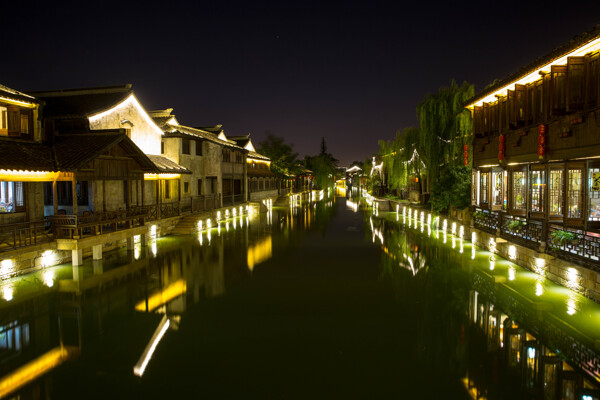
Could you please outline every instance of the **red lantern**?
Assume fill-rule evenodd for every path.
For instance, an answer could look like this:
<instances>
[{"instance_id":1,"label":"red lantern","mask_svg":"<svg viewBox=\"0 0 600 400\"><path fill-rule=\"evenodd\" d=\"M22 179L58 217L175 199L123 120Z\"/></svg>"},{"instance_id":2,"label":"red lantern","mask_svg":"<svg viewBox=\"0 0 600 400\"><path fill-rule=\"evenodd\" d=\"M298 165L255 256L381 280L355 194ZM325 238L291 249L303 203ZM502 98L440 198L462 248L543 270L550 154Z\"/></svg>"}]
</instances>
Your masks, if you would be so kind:
<instances>
[{"instance_id":1,"label":"red lantern","mask_svg":"<svg viewBox=\"0 0 600 400\"><path fill-rule=\"evenodd\" d=\"M469 147L468 145L464 145L463 148L464 165L467 166L468 166L469 162Z\"/></svg>"},{"instance_id":2,"label":"red lantern","mask_svg":"<svg viewBox=\"0 0 600 400\"><path fill-rule=\"evenodd\" d=\"M501 163L504 159L505 147L505 143L506 139L504 134L501 134L499 137L499 142L498 159Z\"/></svg>"},{"instance_id":3,"label":"red lantern","mask_svg":"<svg viewBox=\"0 0 600 400\"><path fill-rule=\"evenodd\" d=\"M547 129L547 125L542 124L538 126L538 156L540 160L544 159L546 151L546 144L545 137Z\"/></svg>"}]
</instances>

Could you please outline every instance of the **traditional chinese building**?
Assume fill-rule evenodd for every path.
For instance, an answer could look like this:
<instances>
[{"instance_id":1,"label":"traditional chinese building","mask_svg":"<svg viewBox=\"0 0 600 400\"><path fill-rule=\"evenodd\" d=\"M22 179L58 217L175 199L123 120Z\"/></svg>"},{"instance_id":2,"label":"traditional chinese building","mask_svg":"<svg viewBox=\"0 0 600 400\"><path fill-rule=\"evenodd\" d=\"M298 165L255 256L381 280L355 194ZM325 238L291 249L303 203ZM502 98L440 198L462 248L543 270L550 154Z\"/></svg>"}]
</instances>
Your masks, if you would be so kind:
<instances>
[{"instance_id":1,"label":"traditional chinese building","mask_svg":"<svg viewBox=\"0 0 600 400\"><path fill-rule=\"evenodd\" d=\"M181 175L191 174L189 170L161 154L161 147L163 132L156 124L138 100L133 91L131 84L117 86L35 92L35 96L45 101L44 114L44 137L51 142L56 137L67 134L78 134L108 130L121 129L131 141L151 159L158 173L145 175L143 182L139 184L115 182L109 184L109 192L123 198L120 207L127 208L133 199L139 200L143 205L159 204L163 215L178 215L182 193ZM124 190L123 196L118 195Z\"/></svg>"},{"instance_id":2,"label":"traditional chinese building","mask_svg":"<svg viewBox=\"0 0 600 400\"><path fill-rule=\"evenodd\" d=\"M210 131L205 129L188 127L180 124L173 113L173 108L164 110L152 111L150 114L156 123L164 132L162 140L161 154L190 170L192 174L182 178L182 206L184 210L189 208L194 211L216 208L226 205L238 204L246 201L247 197L246 192L245 179L246 169L245 162L247 151L225 136L220 125Z\"/></svg>"},{"instance_id":3,"label":"traditional chinese building","mask_svg":"<svg viewBox=\"0 0 600 400\"><path fill-rule=\"evenodd\" d=\"M143 184L145 174L156 174L160 170L133 142L122 129L88 130L84 133L55 135L46 124L42 131L40 119L44 101L2 86L0 101L1 126L6 130L0 139L0 246L2 266L0 275L7 276L18 270L50 264L49 255L42 257L38 252L51 251L53 260L57 260L54 249L65 251L57 258L63 261L70 250L73 266L81 262L83 248L93 248L95 258L101 258L105 238L102 233L113 232L112 241L131 239L134 234L146 234Z\"/></svg>"},{"instance_id":4,"label":"traditional chinese building","mask_svg":"<svg viewBox=\"0 0 600 400\"><path fill-rule=\"evenodd\" d=\"M596 263L600 254L600 244L596 235L589 233L600 230L600 26L583 34L487 88L470 100L466 106L473 113L474 145L464 152L472 152L473 164L472 193L472 205L480 211L475 218L475 225L517 237L526 244L548 243L554 250ZM559 239L559 235L571 239L569 244Z\"/></svg>"},{"instance_id":5,"label":"traditional chinese building","mask_svg":"<svg viewBox=\"0 0 600 400\"><path fill-rule=\"evenodd\" d=\"M270 171L270 158L258 153L254 147L250 138L250 134L238 136L230 136L229 139L234 141L241 147L248 151L246 162L247 166L247 183L249 200L256 201L271 198L277 198L279 194L280 177L277 173Z\"/></svg>"}]
</instances>

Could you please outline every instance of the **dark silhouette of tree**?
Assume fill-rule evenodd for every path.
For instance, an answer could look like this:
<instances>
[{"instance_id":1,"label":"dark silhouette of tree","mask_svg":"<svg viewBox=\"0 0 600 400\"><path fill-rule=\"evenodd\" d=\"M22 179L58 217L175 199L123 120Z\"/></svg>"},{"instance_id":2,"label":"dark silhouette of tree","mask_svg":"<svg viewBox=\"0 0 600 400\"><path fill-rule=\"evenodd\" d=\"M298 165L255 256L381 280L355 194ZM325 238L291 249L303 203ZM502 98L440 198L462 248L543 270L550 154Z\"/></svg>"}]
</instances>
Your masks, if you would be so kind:
<instances>
[{"instance_id":1,"label":"dark silhouette of tree","mask_svg":"<svg viewBox=\"0 0 600 400\"><path fill-rule=\"evenodd\" d=\"M298 171L297 162L297 153L293 152L293 144L286 144L283 138L275 135L268 131L266 139L258 143L258 152L270 158L271 160L271 170L284 175L291 175Z\"/></svg>"}]
</instances>

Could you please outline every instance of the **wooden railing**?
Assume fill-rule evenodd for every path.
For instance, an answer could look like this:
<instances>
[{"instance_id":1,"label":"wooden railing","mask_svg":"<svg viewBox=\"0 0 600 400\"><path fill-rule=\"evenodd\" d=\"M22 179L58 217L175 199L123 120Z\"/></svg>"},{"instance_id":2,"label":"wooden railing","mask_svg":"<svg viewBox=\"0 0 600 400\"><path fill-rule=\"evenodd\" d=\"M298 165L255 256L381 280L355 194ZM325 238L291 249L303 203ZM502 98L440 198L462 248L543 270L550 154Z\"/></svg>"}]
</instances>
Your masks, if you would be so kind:
<instances>
[{"instance_id":1,"label":"wooden railing","mask_svg":"<svg viewBox=\"0 0 600 400\"><path fill-rule=\"evenodd\" d=\"M293 188L293 192L296 193L298 193L306 191L310 189L310 186L308 185L303 185L305 186L301 186Z\"/></svg>"},{"instance_id":2,"label":"wooden railing","mask_svg":"<svg viewBox=\"0 0 600 400\"><path fill-rule=\"evenodd\" d=\"M292 188L288 187L289 188L280 188L279 191L279 195L285 195L291 193Z\"/></svg>"},{"instance_id":3,"label":"wooden railing","mask_svg":"<svg viewBox=\"0 0 600 400\"><path fill-rule=\"evenodd\" d=\"M190 201L182 201L181 206L181 212L196 212L215 209L220 207L220 194L207 194L209 195L196 196L190 197Z\"/></svg>"},{"instance_id":4,"label":"wooden railing","mask_svg":"<svg viewBox=\"0 0 600 400\"><path fill-rule=\"evenodd\" d=\"M585 265L597 271L600 271L600 235L594 233L552 225L548 225L547 248L548 253L554 254L562 258L574 261Z\"/></svg>"},{"instance_id":5,"label":"wooden railing","mask_svg":"<svg viewBox=\"0 0 600 400\"><path fill-rule=\"evenodd\" d=\"M118 231L144 225L152 205L147 207L138 207L127 210L123 210L92 213L85 215L56 215L49 217L52 224L52 229L55 238L80 238L99 235L105 233Z\"/></svg>"},{"instance_id":6,"label":"wooden railing","mask_svg":"<svg viewBox=\"0 0 600 400\"><path fill-rule=\"evenodd\" d=\"M486 211L478 210L473 213L473 222L475 227L489 233L496 234L498 227L498 213L493 211Z\"/></svg>"},{"instance_id":7,"label":"wooden railing","mask_svg":"<svg viewBox=\"0 0 600 400\"><path fill-rule=\"evenodd\" d=\"M504 213L498 213L500 231L500 235L508 240L510 240L524 245L531 248L538 249L540 242L544 241L544 221L540 220L527 219L523 217L512 216Z\"/></svg>"},{"instance_id":8,"label":"wooden railing","mask_svg":"<svg viewBox=\"0 0 600 400\"><path fill-rule=\"evenodd\" d=\"M493 234L498 234L508 240L536 250L541 250L540 245L545 242L547 252L561 258L573 261L600 272L600 234L552 224L545 220L529 219L523 217L513 216L506 213L486 210L476 210L472 215L474 226L478 229Z\"/></svg>"},{"instance_id":9,"label":"wooden railing","mask_svg":"<svg viewBox=\"0 0 600 400\"><path fill-rule=\"evenodd\" d=\"M40 220L42 221L25 222L12 224L0 225L0 251L6 250L10 250L33 245L40 243L47 242L52 240L52 234L50 221L46 220Z\"/></svg>"},{"instance_id":10,"label":"wooden railing","mask_svg":"<svg viewBox=\"0 0 600 400\"><path fill-rule=\"evenodd\" d=\"M229 205L238 204L243 202L243 194L238 194L234 195L223 195L223 204L225 205Z\"/></svg>"}]
</instances>

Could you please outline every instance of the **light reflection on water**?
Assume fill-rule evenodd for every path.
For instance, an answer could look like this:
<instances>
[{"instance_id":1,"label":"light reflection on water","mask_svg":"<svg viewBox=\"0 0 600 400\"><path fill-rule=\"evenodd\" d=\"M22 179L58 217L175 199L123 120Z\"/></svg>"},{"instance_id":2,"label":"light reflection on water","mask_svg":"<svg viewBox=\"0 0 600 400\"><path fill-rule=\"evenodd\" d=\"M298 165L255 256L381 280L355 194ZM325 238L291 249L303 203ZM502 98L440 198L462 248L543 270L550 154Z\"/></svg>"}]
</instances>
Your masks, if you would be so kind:
<instances>
[{"instance_id":1,"label":"light reflection on water","mask_svg":"<svg viewBox=\"0 0 600 400\"><path fill-rule=\"evenodd\" d=\"M508 287L539 302L558 299L560 317L576 318L590 313L589 304L577 296L560 295L543 279L489 252L480 251L463 237L464 230L454 224L447 233L448 222L444 219L441 230L439 218L403 208L403 218L399 219L399 211L362 213L358 200L355 205L333 198L323 203L295 202L292 210L274 205L268 212L222 222L190 237L162 238L150 241L149 246L136 246L130 263L107 259L93 265L100 271L94 278L91 263L83 264L79 286L69 286L58 268L50 285L44 286L58 297L58 286L70 295L82 289L77 305L83 314L64 313L62 339L55 335L47 340L55 345L62 342L69 345L93 342L100 338L121 351L115 361L127 366L128 374L139 362L142 388L163 375L178 380L168 369L177 365L194 371L200 365L204 374L221 364L211 357L215 352L224 354L227 370L251 362L259 365L255 378L267 371L286 382L270 364L293 368L288 364L273 363L281 349L291 352L300 372L321 366L331 353L335 354L337 368L345 373L348 359L333 349L361 348L366 342L382 344L364 358L364 365L391 371L404 362L414 369L423 364L430 371L443 370L450 378L464 369L466 311L473 277L493 282L496 276L504 277L504 282L491 285L498 290ZM372 292L361 292L358 284L372 265L361 265L359 261L343 258L345 252L365 256L372 249L381 249L376 283L387 289L390 282L395 292L382 303L374 302ZM395 346L402 349L388 365L372 355L389 353ZM392 318L381 311L387 307L397 316L398 325L387 325ZM324 271L317 284L306 279L315 271ZM176 329L159 324L180 319ZM114 342L100 332L119 332ZM349 245L339 239L356 240L354 235L365 236ZM210 387L210 380L199 374L197 379ZM224 380L223 375L208 375L216 382ZM298 266L297 260L309 256L310 261ZM330 269L341 268L343 275L333 275ZM304 350L294 354L290 342ZM17 289L11 295L11 302L20 297ZM370 319L360 320L361 307ZM95 369L82 361L76 367ZM36 331L52 330L47 326L36 326ZM529 305L517 303L515 307L526 310ZM184 335L193 339L193 346L183 339ZM336 332L335 341L326 334L331 331ZM337 381L349 383L347 374ZM290 286L293 277L302 283ZM49 310L47 321L56 320ZM22 321L34 321L29 316L23 316ZM342 316L346 313L351 316L347 322ZM380 322L376 317L380 311L383 317ZM152 340L157 331L161 339ZM213 360L211 365L205 365L206 359ZM241 353L248 361L237 358ZM481 298L488 294L481 289Z\"/></svg>"}]
</instances>

